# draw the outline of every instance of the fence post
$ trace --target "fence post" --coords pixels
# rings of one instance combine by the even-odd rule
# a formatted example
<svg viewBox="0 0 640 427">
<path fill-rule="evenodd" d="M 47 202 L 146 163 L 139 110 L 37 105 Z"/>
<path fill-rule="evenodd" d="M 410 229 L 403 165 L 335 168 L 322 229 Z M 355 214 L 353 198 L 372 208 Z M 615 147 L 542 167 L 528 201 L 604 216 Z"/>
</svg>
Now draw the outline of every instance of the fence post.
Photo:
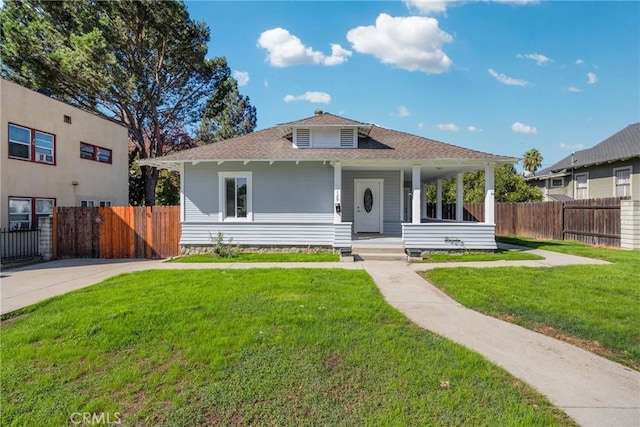
<svg viewBox="0 0 640 427">
<path fill-rule="evenodd" d="M 620 228 L 621 248 L 625 249 L 636 250 L 640 249 L 640 200 L 621 200 L 620 205 Z"/>
<path fill-rule="evenodd" d="M 38 240 L 39 252 L 42 257 L 44 261 L 48 261 L 52 259 L 53 253 L 53 217 L 39 217 L 38 220 L 38 227 L 39 231 Z"/>
</svg>

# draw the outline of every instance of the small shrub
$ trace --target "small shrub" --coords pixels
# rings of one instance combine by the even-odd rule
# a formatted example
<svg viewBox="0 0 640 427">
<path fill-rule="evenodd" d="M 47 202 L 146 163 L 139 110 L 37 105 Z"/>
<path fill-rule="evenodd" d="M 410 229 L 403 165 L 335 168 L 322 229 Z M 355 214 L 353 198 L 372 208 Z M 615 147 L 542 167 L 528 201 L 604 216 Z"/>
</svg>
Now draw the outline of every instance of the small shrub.
<svg viewBox="0 0 640 427">
<path fill-rule="evenodd" d="M 237 257 L 240 250 L 239 245 L 233 245 L 232 243 L 233 239 L 231 237 L 227 243 L 224 242 L 224 237 L 222 232 L 218 232 L 217 236 L 215 239 L 211 237 L 213 248 L 212 252 L 214 257 L 219 258 L 233 258 Z"/>
</svg>

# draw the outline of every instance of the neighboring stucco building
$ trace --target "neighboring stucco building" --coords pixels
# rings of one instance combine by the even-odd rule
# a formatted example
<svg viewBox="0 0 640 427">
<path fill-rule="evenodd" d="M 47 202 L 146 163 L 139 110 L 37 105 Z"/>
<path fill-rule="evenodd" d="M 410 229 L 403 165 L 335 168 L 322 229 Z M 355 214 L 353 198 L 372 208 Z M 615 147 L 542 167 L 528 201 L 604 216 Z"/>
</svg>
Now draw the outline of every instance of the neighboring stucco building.
<svg viewBox="0 0 640 427">
<path fill-rule="evenodd" d="M 352 240 L 394 238 L 408 251 L 436 249 L 495 249 L 494 200 L 494 167 L 506 163 L 513 163 L 518 159 L 480 152 L 318 111 L 315 115 L 231 139 L 139 162 L 148 165 L 181 171 L 181 245 L 187 246 L 209 245 L 218 232 L 242 245 L 325 246 L 342 249 L 352 248 Z M 463 173 L 484 169 L 486 176 L 485 222 L 462 222 Z M 428 182 L 438 182 L 438 205 L 442 203 L 441 180 L 456 176 L 458 205 L 456 222 L 426 217 L 425 187 Z M 404 196 L 408 191 L 412 196 L 408 201 Z"/>
<path fill-rule="evenodd" d="M 35 228 L 38 216 L 51 214 L 52 206 L 91 206 L 128 205 L 128 137 L 126 128 L 117 123 L 86 112 L 37 92 L 0 78 L 0 129 L 1 149 L 0 154 L 1 174 L 0 228 L 19 229 Z"/>
<path fill-rule="evenodd" d="M 540 187 L 543 191 L 546 201 L 555 200 L 619 197 L 629 197 L 633 200 L 640 200 L 640 122 L 630 125 L 591 148 L 575 152 L 551 166 L 540 171 L 536 175 L 526 178 L 530 184 Z"/>
</svg>

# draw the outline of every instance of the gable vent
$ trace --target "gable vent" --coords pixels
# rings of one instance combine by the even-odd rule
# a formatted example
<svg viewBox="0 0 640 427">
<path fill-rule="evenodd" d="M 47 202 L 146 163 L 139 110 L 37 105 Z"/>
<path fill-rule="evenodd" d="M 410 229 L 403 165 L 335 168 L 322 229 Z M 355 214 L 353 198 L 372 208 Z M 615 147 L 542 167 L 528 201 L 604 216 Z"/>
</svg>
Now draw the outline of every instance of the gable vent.
<svg viewBox="0 0 640 427">
<path fill-rule="evenodd" d="M 311 146 L 311 138 L 310 129 L 296 129 L 296 136 L 295 145 L 299 148 L 307 148 Z"/>
<path fill-rule="evenodd" d="M 352 128 L 345 128 L 340 130 L 340 147 L 343 148 L 352 148 L 356 145 L 354 143 L 355 141 L 355 130 Z"/>
</svg>

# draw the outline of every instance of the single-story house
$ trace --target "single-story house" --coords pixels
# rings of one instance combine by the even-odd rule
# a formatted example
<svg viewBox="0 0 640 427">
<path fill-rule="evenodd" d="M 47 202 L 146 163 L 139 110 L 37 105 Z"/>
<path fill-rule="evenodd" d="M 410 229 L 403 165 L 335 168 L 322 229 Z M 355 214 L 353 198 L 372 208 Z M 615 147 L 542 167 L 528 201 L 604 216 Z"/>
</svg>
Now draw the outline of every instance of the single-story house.
<svg viewBox="0 0 640 427">
<path fill-rule="evenodd" d="M 516 158 L 484 153 L 341 117 L 318 110 L 313 116 L 261 130 L 246 135 L 140 162 L 147 165 L 179 171 L 181 175 L 181 247 L 207 245 L 220 232 L 235 243 L 248 246 L 297 246 L 332 247 L 347 253 L 357 239 L 393 239 L 407 251 L 461 249 L 495 249 L 494 198 L 494 167 L 499 164 L 517 162 Z M 455 176 L 458 182 L 458 204 L 457 221 L 426 217 L 426 199 L 424 191 L 426 184 Z M 485 219 L 483 223 L 462 221 L 463 173 L 486 170 Z"/>
<path fill-rule="evenodd" d="M 544 191 L 545 201 L 616 197 L 628 197 L 634 200 L 640 200 L 640 122 L 628 126 L 589 149 L 581 150 L 569 155 L 553 165 L 527 178 L 528 184 L 540 187 Z"/>
</svg>

